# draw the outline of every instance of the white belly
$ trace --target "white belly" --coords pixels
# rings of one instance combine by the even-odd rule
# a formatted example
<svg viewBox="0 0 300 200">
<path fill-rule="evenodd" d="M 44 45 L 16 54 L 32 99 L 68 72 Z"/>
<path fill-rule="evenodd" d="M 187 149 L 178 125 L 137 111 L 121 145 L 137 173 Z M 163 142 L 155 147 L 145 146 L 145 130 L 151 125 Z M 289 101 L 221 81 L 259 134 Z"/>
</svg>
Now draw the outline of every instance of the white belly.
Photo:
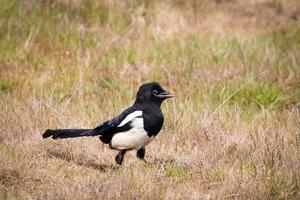
<svg viewBox="0 0 300 200">
<path fill-rule="evenodd" d="M 115 149 L 135 149 L 137 150 L 147 145 L 152 141 L 154 137 L 149 137 L 143 127 L 143 118 L 135 118 L 132 123 L 133 128 L 132 128 L 128 131 L 115 134 L 112 139 L 111 142 L 111 147 Z"/>
</svg>

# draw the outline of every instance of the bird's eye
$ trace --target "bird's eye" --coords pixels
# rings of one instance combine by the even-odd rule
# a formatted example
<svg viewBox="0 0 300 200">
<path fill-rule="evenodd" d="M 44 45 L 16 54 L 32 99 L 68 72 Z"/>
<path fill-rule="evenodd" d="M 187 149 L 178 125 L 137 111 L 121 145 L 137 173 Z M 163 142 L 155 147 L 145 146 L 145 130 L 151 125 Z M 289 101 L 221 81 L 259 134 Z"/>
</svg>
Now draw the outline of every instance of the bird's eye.
<svg viewBox="0 0 300 200">
<path fill-rule="evenodd" d="M 153 95 L 157 95 L 158 93 L 158 91 L 157 90 L 153 90 L 152 93 Z"/>
</svg>

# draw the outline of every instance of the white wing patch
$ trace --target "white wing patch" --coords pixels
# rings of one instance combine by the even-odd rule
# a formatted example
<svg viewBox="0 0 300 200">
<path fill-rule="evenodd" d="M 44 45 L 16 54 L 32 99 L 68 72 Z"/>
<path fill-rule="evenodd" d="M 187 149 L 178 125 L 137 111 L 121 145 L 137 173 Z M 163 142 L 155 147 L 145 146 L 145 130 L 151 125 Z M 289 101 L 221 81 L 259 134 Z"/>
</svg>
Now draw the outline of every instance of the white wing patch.
<svg viewBox="0 0 300 200">
<path fill-rule="evenodd" d="M 128 115 L 127 116 L 118 126 L 118 127 L 122 127 L 123 126 L 127 123 L 131 121 L 135 118 L 141 116 L 142 116 L 142 111 L 136 111 Z"/>
</svg>

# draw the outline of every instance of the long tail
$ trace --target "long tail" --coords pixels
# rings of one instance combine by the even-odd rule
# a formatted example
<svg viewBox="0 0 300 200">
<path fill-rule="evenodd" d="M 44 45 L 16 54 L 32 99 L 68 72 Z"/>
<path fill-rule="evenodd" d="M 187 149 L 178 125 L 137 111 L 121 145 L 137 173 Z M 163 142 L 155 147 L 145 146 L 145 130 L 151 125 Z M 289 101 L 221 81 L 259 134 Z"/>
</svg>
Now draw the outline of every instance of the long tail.
<svg viewBox="0 0 300 200">
<path fill-rule="evenodd" d="M 94 129 L 58 129 L 54 130 L 48 129 L 43 133 L 42 137 L 45 138 L 47 138 L 52 136 L 53 139 L 62 138 L 70 138 L 77 137 L 92 136 L 96 135 L 95 131 L 92 130 Z"/>
</svg>

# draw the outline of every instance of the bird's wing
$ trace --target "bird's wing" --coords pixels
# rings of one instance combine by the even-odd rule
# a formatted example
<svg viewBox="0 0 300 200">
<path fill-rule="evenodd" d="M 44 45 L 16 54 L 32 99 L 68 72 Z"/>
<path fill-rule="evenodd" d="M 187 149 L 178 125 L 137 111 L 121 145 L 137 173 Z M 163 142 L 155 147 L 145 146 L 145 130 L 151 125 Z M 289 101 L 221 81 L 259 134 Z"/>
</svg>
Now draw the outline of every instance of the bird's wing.
<svg viewBox="0 0 300 200">
<path fill-rule="evenodd" d="M 116 133 L 126 131 L 131 129 L 132 128 L 131 123 L 133 119 L 140 117 L 142 117 L 142 111 L 137 109 L 133 107 L 130 107 L 126 109 L 122 111 L 122 112 L 112 119 L 105 122 L 93 129 L 94 130 L 89 131 L 89 135 L 112 135 Z"/>
</svg>

